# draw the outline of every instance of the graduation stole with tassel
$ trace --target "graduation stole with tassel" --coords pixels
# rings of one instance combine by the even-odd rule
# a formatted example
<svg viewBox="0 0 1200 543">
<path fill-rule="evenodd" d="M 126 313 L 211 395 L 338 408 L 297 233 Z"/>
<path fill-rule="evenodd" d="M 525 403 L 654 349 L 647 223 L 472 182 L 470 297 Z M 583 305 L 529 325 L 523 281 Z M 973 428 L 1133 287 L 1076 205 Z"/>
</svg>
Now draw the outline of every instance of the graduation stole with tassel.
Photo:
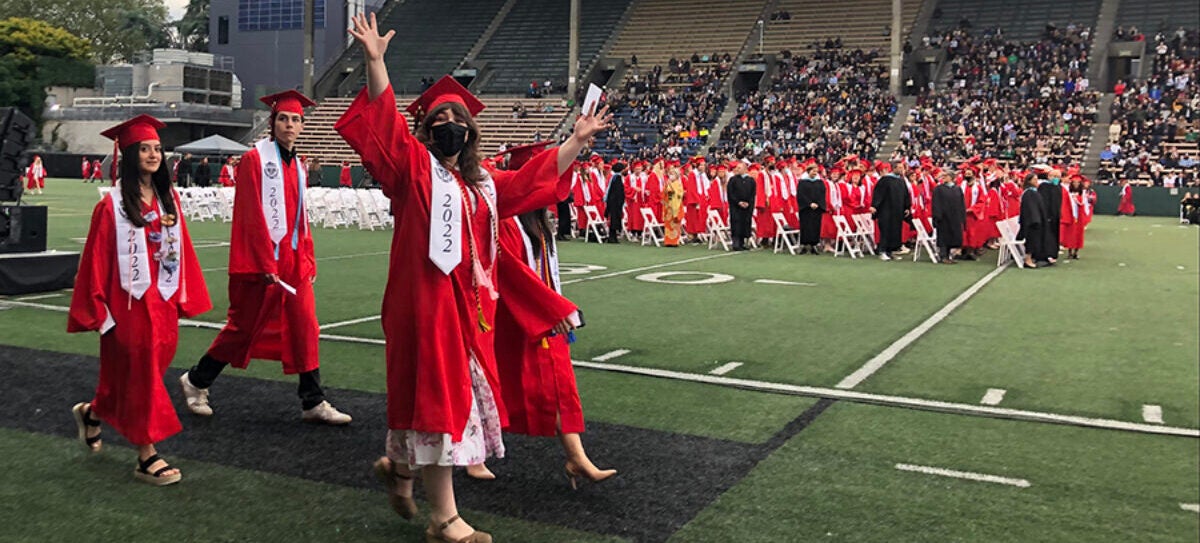
<svg viewBox="0 0 1200 543">
<path fill-rule="evenodd" d="M 492 300 L 498 299 L 498 293 L 494 284 L 495 265 L 499 241 L 498 213 L 495 208 L 495 184 L 485 170 L 481 170 L 484 180 L 469 189 L 487 207 L 491 233 L 490 253 L 492 265 L 485 269 L 479 256 L 472 227 L 473 206 L 466 185 L 461 182 L 430 153 L 430 162 L 432 171 L 431 216 L 429 247 L 429 258 L 445 275 L 449 275 L 462 260 L 462 231 L 465 223 L 468 249 L 472 271 L 472 284 L 475 296 L 478 323 L 481 331 L 486 332 L 492 330 L 484 315 L 480 290 L 484 291 Z"/>
<path fill-rule="evenodd" d="M 129 294 L 128 307 L 134 297 L 141 300 L 150 285 L 150 260 L 144 227 L 136 227 L 128 218 L 122 205 L 122 195 L 119 182 L 115 189 L 109 192 L 114 210 L 114 228 L 121 287 Z M 180 287 L 181 276 L 182 252 L 179 247 L 182 237 L 180 222 L 170 215 L 165 215 L 160 200 L 155 209 L 144 218 L 148 224 L 161 216 L 162 232 L 150 234 L 157 237 L 162 249 L 153 256 L 158 262 L 157 287 L 164 301 L 170 299 Z"/>
</svg>

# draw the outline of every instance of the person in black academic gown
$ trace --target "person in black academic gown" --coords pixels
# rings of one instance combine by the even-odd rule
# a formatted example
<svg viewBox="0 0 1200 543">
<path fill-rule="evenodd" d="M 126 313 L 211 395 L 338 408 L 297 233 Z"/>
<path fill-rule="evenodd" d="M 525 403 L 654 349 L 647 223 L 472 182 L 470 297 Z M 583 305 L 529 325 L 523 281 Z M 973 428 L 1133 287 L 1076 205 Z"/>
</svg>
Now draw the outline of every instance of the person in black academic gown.
<svg viewBox="0 0 1200 543">
<path fill-rule="evenodd" d="M 1044 254 L 1048 263 L 1055 263 L 1059 249 L 1059 225 L 1061 216 L 1062 198 L 1062 189 L 1060 185 L 1061 171 L 1053 169 L 1048 172 L 1049 179 L 1038 185 L 1036 190 L 1041 197 L 1044 209 L 1045 224 L 1042 230 L 1044 237 Z"/>
<path fill-rule="evenodd" d="M 890 260 L 892 252 L 899 250 L 903 245 L 902 228 L 903 222 L 911 212 L 911 195 L 902 177 L 905 175 L 906 164 L 902 161 L 896 163 L 892 172 L 881 177 L 875 187 L 870 209 L 878 224 L 880 259 Z"/>
<path fill-rule="evenodd" d="M 613 176 L 609 179 L 608 190 L 605 195 L 606 212 L 609 222 L 607 243 L 619 243 L 619 236 L 621 232 L 624 214 L 623 210 L 625 203 L 625 191 L 623 171 L 625 167 L 623 163 L 619 162 L 612 165 Z"/>
<path fill-rule="evenodd" d="M 805 165 L 805 171 L 798 182 L 796 193 L 799 214 L 801 254 L 807 252 L 814 255 L 820 254 L 816 247 L 820 242 L 820 236 L 822 215 L 825 211 L 826 191 L 825 183 L 820 179 L 817 173 L 817 166 L 813 161 Z"/>
<path fill-rule="evenodd" d="M 756 197 L 756 185 L 754 180 L 747 175 L 748 167 L 748 161 L 739 161 L 735 168 L 735 175 L 730 178 L 727 187 L 727 195 L 730 211 L 729 223 L 734 251 L 746 251 L 745 240 L 752 235 L 751 228 L 751 223 Z"/>
<path fill-rule="evenodd" d="M 1044 231 L 1046 227 L 1046 211 L 1043 200 L 1038 188 L 1038 180 L 1035 174 L 1030 173 L 1026 175 L 1023 181 L 1024 190 L 1021 199 L 1020 207 L 1018 240 L 1023 241 L 1026 255 L 1025 260 L 1026 267 L 1033 268 L 1048 265 L 1046 250 L 1046 241 L 1047 237 Z"/>
<path fill-rule="evenodd" d="M 932 192 L 932 208 L 931 212 L 933 225 L 937 232 L 937 239 L 940 261 L 947 264 L 956 264 L 951 255 L 951 249 L 961 248 L 966 220 L 966 210 L 962 190 L 954 182 L 952 175 L 948 172 L 942 172 L 939 176 L 940 183 Z"/>
</svg>

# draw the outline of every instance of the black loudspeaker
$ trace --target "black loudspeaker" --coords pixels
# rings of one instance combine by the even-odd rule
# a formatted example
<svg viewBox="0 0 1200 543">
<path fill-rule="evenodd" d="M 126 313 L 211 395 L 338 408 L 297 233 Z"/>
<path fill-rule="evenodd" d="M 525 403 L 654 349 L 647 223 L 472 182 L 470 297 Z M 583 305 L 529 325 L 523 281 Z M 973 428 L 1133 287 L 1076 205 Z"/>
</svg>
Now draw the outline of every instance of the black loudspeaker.
<svg viewBox="0 0 1200 543">
<path fill-rule="evenodd" d="M 33 253 L 46 251 L 47 211 L 46 206 L 0 206 L 0 253 Z"/>
<path fill-rule="evenodd" d="M 27 164 L 23 153 L 34 138 L 36 128 L 31 119 L 15 108 L 9 107 L 0 108 L 0 201 L 18 201 L 23 189 L 20 179 Z"/>
</svg>

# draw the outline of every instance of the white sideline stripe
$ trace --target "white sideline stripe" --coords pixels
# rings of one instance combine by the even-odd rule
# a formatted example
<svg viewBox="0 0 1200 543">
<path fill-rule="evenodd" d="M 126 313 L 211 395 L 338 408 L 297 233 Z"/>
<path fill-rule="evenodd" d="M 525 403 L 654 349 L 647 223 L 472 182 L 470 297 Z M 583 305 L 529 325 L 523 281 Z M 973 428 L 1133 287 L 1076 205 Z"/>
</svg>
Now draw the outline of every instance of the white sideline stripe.
<svg viewBox="0 0 1200 543">
<path fill-rule="evenodd" d="M 224 247 L 229 247 L 231 243 L 225 242 L 217 242 L 215 243 L 201 244 L 193 245 L 193 249 L 215 248 Z"/>
<path fill-rule="evenodd" d="M 332 256 L 316 258 L 315 260 L 319 262 L 355 258 L 369 256 L 385 255 L 390 254 L 390 251 L 381 251 L 379 252 L 363 253 L 357 254 Z M 200 270 L 203 272 L 207 272 L 224 271 L 230 269 L 227 267 L 218 267 L 214 268 L 207 268 Z"/>
<path fill-rule="evenodd" d="M 710 374 L 715 375 L 721 376 L 726 374 L 735 369 L 743 364 L 739 362 L 730 362 L 719 367 L 709 372 Z"/>
<path fill-rule="evenodd" d="M 898 470 L 928 474 L 985 482 L 1009 485 L 1023 488 L 1027 488 L 1031 486 L 1030 482 L 1024 479 L 1018 479 L 978 473 L 961 471 L 925 466 L 906 464 L 899 463 L 894 466 Z"/>
<path fill-rule="evenodd" d="M 818 286 L 814 283 L 800 282 L 794 282 L 778 280 L 766 279 L 760 279 L 753 282 L 763 284 L 783 285 L 806 286 Z"/>
<path fill-rule="evenodd" d="M 963 304 L 984 286 L 1009 267 L 1005 266 L 996 268 L 960 294 L 954 299 L 915 328 L 897 340 L 853 373 L 838 383 L 836 387 L 842 389 L 852 389 L 876 372 L 899 354 L 903 350 L 944 319 L 953 311 Z"/>
<path fill-rule="evenodd" d="M 648 266 L 604 274 L 593 276 L 589 276 L 561 282 L 561 285 L 567 285 L 581 282 L 601 279 L 619 276 L 649 270 L 701 261 L 710 259 L 737 255 L 737 253 L 730 252 L 664 263 Z"/>
<path fill-rule="evenodd" d="M 381 315 L 377 315 L 344 321 L 325 324 L 318 327 L 322 330 L 368 322 L 381 319 Z"/>
<path fill-rule="evenodd" d="M 989 388 L 988 390 L 979 403 L 986 405 L 998 405 L 1003 400 L 1006 390 L 1004 389 Z"/>
<path fill-rule="evenodd" d="M 1200 504 L 1194 504 L 1180 503 L 1181 509 L 1193 512 L 1200 513 Z"/>
<path fill-rule="evenodd" d="M 618 349 L 593 358 L 594 361 L 600 362 L 604 362 L 608 360 L 622 356 L 632 351 L 625 349 Z"/>
<path fill-rule="evenodd" d="M 28 296 L 23 297 L 14 299 L 17 301 L 30 301 L 44 299 L 52 298 L 61 296 L 61 293 L 54 293 L 52 294 L 48 294 Z"/>
<path fill-rule="evenodd" d="M 967 415 L 1134 432 L 1185 437 L 1200 438 L 1200 429 L 1158 425 L 1004 408 L 866 393 L 839 389 L 766 382 L 701 374 L 692 374 L 666 370 L 573 360 L 573 366 L 603 371 L 608 371 L 693 382 L 757 391 L 841 400 L 876 405 Z M 0 299 L 0 307 L 5 305 L 63 312 L 69 312 L 68 307 Z M 320 339 L 376 345 L 385 345 L 385 340 L 327 334 L 321 334 Z M 220 329 L 224 324 L 184 319 L 181 324 L 205 328 Z"/>
<path fill-rule="evenodd" d="M 702 383 L 750 390 L 840 400 L 877 405 L 968 415 L 1046 423 L 1186 437 L 1200 438 L 1200 429 L 1155 425 L 1117 420 L 1093 418 L 1033 411 L 867 393 L 841 389 L 767 382 L 702 374 L 685 373 L 667 370 L 573 360 L 575 366 L 584 368 Z"/>
<path fill-rule="evenodd" d="M 1142 407 L 1142 417 L 1145 422 L 1155 424 L 1164 424 L 1163 415 L 1161 406 L 1157 405 L 1147 404 Z"/>
</svg>

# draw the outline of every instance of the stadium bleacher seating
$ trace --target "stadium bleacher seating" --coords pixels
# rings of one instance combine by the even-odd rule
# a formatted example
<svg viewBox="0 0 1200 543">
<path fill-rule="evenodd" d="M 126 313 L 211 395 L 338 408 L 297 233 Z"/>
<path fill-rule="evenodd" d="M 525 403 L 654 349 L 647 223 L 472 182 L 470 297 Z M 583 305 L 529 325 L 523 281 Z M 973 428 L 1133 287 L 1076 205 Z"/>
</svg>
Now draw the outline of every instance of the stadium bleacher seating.
<svg viewBox="0 0 1200 543">
<path fill-rule="evenodd" d="M 447 15 L 446 3 L 440 0 L 390 0 L 399 3 L 390 10 L 383 10 L 388 14 L 380 23 L 380 28 L 396 30 L 396 35 L 390 43 L 385 59 L 395 92 L 405 94 L 421 91 L 421 78 L 437 79 L 458 67 L 503 6 L 505 0 L 455 0 L 453 14 Z"/>
<path fill-rule="evenodd" d="M 853 0 L 834 2 L 818 0 L 781 0 L 766 23 L 764 38 L 765 51 L 777 51 L 788 50 L 799 55 L 815 42 L 824 43 L 826 39 L 840 38 L 843 48 L 870 51 L 876 49 L 884 53 L 875 61 L 882 63 L 888 62 L 887 52 L 890 45 L 890 31 L 892 16 L 890 0 Z M 903 2 L 901 18 L 903 27 L 902 40 L 908 35 L 920 8 L 920 2 Z M 785 20 L 775 15 L 785 13 L 789 16 Z"/>
<path fill-rule="evenodd" d="M 537 81 L 539 88 L 546 79 L 552 81 L 555 93 L 563 95 L 567 80 L 568 70 L 570 2 L 562 0 L 523 0 L 516 3 L 479 54 L 477 60 L 487 62 L 493 73 L 483 85 L 482 92 L 513 94 L 527 92 L 531 82 Z M 581 70 L 586 69 L 594 61 L 632 0 L 589 0 L 581 3 L 579 34 L 579 58 Z"/>
<path fill-rule="evenodd" d="M 1007 39 L 1018 41 L 1033 40 L 1042 37 L 1047 23 L 1062 27 L 1071 22 L 1095 28 L 1102 0 L 1009 0 L 1002 2 L 971 0 L 929 0 L 937 2 L 929 27 L 931 31 L 942 31 L 957 27 L 962 19 L 968 21 L 973 29 L 1003 28 Z"/>
</svg>

